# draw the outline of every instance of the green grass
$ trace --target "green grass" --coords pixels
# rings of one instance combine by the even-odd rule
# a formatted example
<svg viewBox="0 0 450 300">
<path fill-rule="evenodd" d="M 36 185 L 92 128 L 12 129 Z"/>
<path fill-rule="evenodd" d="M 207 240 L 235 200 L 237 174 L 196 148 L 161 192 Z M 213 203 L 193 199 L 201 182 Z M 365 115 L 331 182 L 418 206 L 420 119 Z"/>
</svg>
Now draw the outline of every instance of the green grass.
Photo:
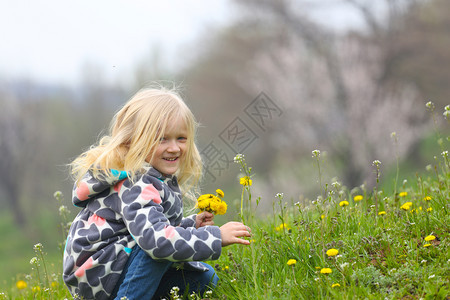
<svg viewBox="0 0 450 300">
<path fill-rule="evenodd" d="M 450 177 L 448 157 L 446 153 L 436 164 L 436 171 L 417 177 L 417 181 L 404 184 L 398 189 L 399 195 L 385 194 L 383 190 L 376 192 L 378 207 L 375 206 L 375 193 L 359 189 L 349 190 L 337 184 L 328 184 L 332 189 L 324 192 L 322 200 L 309 205 L 303 203 L 289 204 L 279 195 L 278 205 L 272 215 L 264 219 L 254 218 L 251 211 L 246 211 L 247 224 L 251 226 L 253 234 L 251 247 L 235 246 L 224 248 L 221 258 L 216 262 L 216 267 L 222 280 L 212 296 L 219 299 L 366 299 L 446 299 L 450 294 L 449 282 L 450 274 L 449 234 L 450 230 L 449 205 L 449 189 Z M 326 253 L 330 249 L 338 249 L 339 255 L 330 257 Z M 400 208 L 406 202 L 413 202 L 407 211 Z M 321 274 L 322 268 L 331 268 L 331 274 Z M 355 195 L 364 195 L 362 200 L 357 202 L 353 200 Z M 297 262 L 291 266 L 286 263 L 292 258 Z M 338 205 L 345 200 L 349 201 L 347 207 Z M 429 235 L 436 237 L 431 241 L 424 240 Z M 378 216 L 377 211 L 387 213 Z"/>
<path fill-rule="evenodd" d="M 450 254 L 449 243 L 450 221 L 449 215 L 450 183 L 450 172 L 447 152 L 443 152 L 434 162 L 429 172 L 425 171 L 404 183 L 399 183 L 396 195 L 390 189 L 387 193 L 381 188 L 376 192 L 359 188 L 349 189 L 337 183 L 321 183 L 322 195 L 314 202 L 297 203 L 284 199 L 282 194 L 264 196 L 269 199 L 273 196 L 274 206 L 272 214 L 264 216 L 256 216 L 257 199 L 251 198 L 251 187 L 243 187 L 243 196 L 236 209 L 242 220 L 252 228 L 251 246 L 234 245 L 225 247 L 219 260 L 210 262 L 216 269 L 221 280 L 213 292 L 202 297 L 217 299 L 448 299 L 450 292 Z M 62 282 L 60 273 L 51 271 L 45 275 L 45 256 L 41 256 L 38 248 L 35 254 L 40 266 L 32 270 L 29 264 L 29 276 L 16 275 L 16 280 L 23 279 L 27 286 L 22 289 L 16 288 L 16 281 L 0 293 L 0 299 L 62 299 L 70 297 Z M 244 174 L 253 175 L 242 159 L 240 166 Z M 338 255 L 329 257 L 326 253 L 330 249 L 338 249 Z M 355 202 L 354 195 L 363 195 L 363 200 Z M 330 268 L 331 274 L 321 274 L 324 268 Z M 202 299 L 201 295 L 191 295 L 190 299 Z M 432 234 L 435 238 L 429 241 L 424 239 Z M 344 200 L 348 202 L 348 206 L 339 206 Z M 296 262 L 291 265 L 286 264 L 292 258 Z M 408 202 L 412 203 L 407 209 L 403 205 Z M 321 162 L 319 154 L 316 158 L 319 166 Z M 28 264 L 31 257 L 22 259 Z"/>
</svg>

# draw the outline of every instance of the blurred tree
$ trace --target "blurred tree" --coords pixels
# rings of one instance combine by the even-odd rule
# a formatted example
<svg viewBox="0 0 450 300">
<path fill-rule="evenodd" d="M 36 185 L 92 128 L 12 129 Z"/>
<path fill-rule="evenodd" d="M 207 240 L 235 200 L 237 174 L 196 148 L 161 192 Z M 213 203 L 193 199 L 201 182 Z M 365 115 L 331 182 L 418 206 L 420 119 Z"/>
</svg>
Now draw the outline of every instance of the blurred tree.
<svg viewBox="0 0 450 300">
<path fill-rule="evenodd" d="M 285 191 L 306 194 L 311 187 L 311 172 L 318 172 L 305 165 L 311 165 L 310 151 L 317 148 L 328 152 L 327 166 L 330 176 L 338 176 L 347 186 L 354 187 L 366 182 L 370 185 L 374 181 L 372 162 L 376 159 L 381 161 L 386 169 L 398 157 L 405 157 L 416 149 L 416 145 L 431 127 L 431 119 L 427 116 L 425 106 L 430 94 L 423 87 L 430 82 L 425 71 L 432 72 L 440 67 L 420 67 L 420 76 L 410 69 L 417 63 L 415 53 L 430 59 L 433 55 L 415 39 L 420 24 L 405 25 L 414 20 L 414 14 L 424 18 L 422 9 L 431 10 L 432 4 L 443 1 L 386 1 L 374 3 L 367 1 L 340 1 L 351 5 L 359 11 L 368 26 L 341 33 L 328 28 L 309 17 L 308 6 L 319 4 L 309 1 L 262 1 L 234 1 L 239 4 L 234 24 L 195 43 L 203 46 L 189 68 L 182 72 L 184 81 L 189 87 L 189 96 L 201 122 L 209 126 L 209 132 L 220 132 L 259 92 L 264 91 L 284 110 L 282 121 L 269 129 L 251 150 L 252 164 L 257 165 L 260 173 L 266 175 L 264 187 L 269 194 L 276 187 Z M 436 32 L 433 41 L 446 40 L 444 27 Z M 399 141 L 396 150 L 391 135 L 394 131 Z M 214 135 L 202 141 L 207 143 Z M 439 53 L 446 53 L 443 46 Z"/>
<path fill-rule="evenodd" d="M 395 5 L 387 5 L 387 13 L 385 18 L 374 18 L 370 4 L 359 6 L 360 2 L 352 1 L 362 12 L 372 31 L 368 32 L 355 32 L 344 35 L 339 35 L 318 25 L 309 18 L 299 2 L 287 1 L 246 1 L 244 4 L 251 13 L 245 16 L 249 23 L 261 22 L 260 28 L 267 28 L 269 24 L 275 24 L 270 28 L 275 32 L 266 47 L 260 48 L 253 61 L 247 63 L 247 72 L 242 73 L 241 80 L 245 80 L 257 90 L 269 90 L 273 96 L 285 105 L 289 122 L 285 146 L 294 141 L 301 141 L 300 145 L 309 145 L 311 150 L 316 147 L 329 150 L 334 166 L 341 164 L 339 173 L 346 185 L 355 186 L 373 180 L 371 164 L 377 158 L 387 165 L 396 159 L 391 146 L 390 133 L 396 131 L 401 140 L 398 155 L 407 153 L 429 127 L 430 123 L 426 121 L 423 96 L 413 83 L 403 77 L 385 76 L 391 72 L 393 59 L 407 55 L 408 50 L 392 53 L 398 34 L 397 19 L 410 9 L 407 3 Z M 291 158 L 296 156 L 297 147 L 291 147 L 294 151 L 287 155 Z"/>
<path fill-rule="evenodd" d="M 258 165 L 258 175 L 267 174 L 273 167 L 271 163 L 275 160 L 277 146 L 272 141 L 268 132 L 276 130 L 276 124 L 272 124 L 264 132 L 258 131 L 257 125 L 247 118 L 244 110 L 259 94 L 262 90 L 256 91 L 248 86 L 246 80 L 241 81 L 240 74 L 245 70 L 245 66 L 252 60 L 260 47 L 264 47 L 268 34 L 263 31 L 257 30 L 251 25 L 238 23 L 215 34 L 206 36 L 196 43 L 198 50 L 194 57 L 186 57 L 190 62 L 188 68 L 181 70 L 178 77 L 187 87 L 185 96 L 201 125 L 199 131 L 199 141 L 200 151 L 212 142 L 220 149 L 221 153 L 226 154 L 231 163 L 228 167 L 224 164 L 224 170 L 220 174 L 220 183 L 222 187 L 236 182 L 236 170 L 233 166 L 232 159 L 236 153 L 230 150 L 221 140 L 219 136 L 222 131 L 226 129 L 235 118 L 239 117 L 260 136 L 264 134 L 264 138 L 259 138 L 247 148 L 244 154 L 251 153 L 249 162 L 253 165 Z M 206 182 L 206 188 L 213 188 L 217 183 Z"/>
<path fill-rule="evenodd" d="M 108 123 L 119 104 L 126 101 L 123 90 L 119 87 L 108 87 L 92 74 L 79 89 L 68 89 L 60 86 L 44 85 L 26 80 L 11 82 L 1 81 L 0 90 L 0 104 L 3 109 L 3 113 L 0 119 L 0 167 L 3 171 L 0 176 L 0 202 L 6 204 L 12 212 L 16 223 L 28 229 L 25 225 L 28 218 L 38 216 L 40 210 L 48 210 L 47 203 L 55 201 L 52 195 L 57 190 L 62 190 L 65 195 L 70 195 L 72 184 L 66 165 L 76 156 L 96 142 L 102 130 L 106 130 Z M 55 210 L 55 220 L 57 217 L 57 208 L 51 205 Z M 70 201 L 70 196 L 65 199 Z"/>
<path fill-rule="evenodd" d="M 354 7 L 360 11 L 367 23 L 368 32 L 365 36 L 367 41 L 384 49 L 384 69 L 380 74 L 379 81 L 407 82 L 414 85 L 423 98 L 435 102 L 439 108 L 444 107 L 448 102 L 450 95 L 450 87 L 447 82 L 450 77 L 450 55 L 448 51 L 450 44 L 450 18 L 446 12 L 450 10 L 450 2 L 443 0 L 421 0 L 383 1 L 389 6 L 387 17 L 383 20 L 378 19 L 376 10 L 372 9 L 370 3 L 353 0 L 348 0 Z"/>
<path fill-rule="evenodd" d="M 31 96 L 33 92 L 33 84 L 29 82 L 25 82 L 21 84 L 21 95 L 9 93 L 5 90 L 0 90 L 0 104 L 3 111 L 0 120 L 0 168 L 2 171 L 0 174 L 0 194 L 12 211 L 16 222 L 19 226 L 24 226 L 26 222 L 26 215 L 23 210 L 24 186 L 35 181 L 39 176 L 39 172 L 33 172 L 35 164 L 39 163 L 44 159 L 42 150 L 46 143 L 46 134 L 42 127 L 44 111 L 42 105 Z M 33 194 L 28 195 L 32 201 L 36 199 Z"/>
</svg>

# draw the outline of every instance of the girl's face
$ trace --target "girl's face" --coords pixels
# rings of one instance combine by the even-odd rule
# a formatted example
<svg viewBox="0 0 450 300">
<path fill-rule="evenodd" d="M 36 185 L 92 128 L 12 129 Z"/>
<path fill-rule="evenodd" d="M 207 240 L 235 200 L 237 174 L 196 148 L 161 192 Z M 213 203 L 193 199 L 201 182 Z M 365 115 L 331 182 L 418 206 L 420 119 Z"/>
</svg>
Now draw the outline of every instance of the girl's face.
<svg viewBox="0 0 450 300">
<path fill-rule="evenodd" d="M 160 172 L 165 175 L 173 175 L 179 168 L 184 157 L 184 152 L 186 151 L 187 145 L 188 131 L 185 123 L 180 117 L 174 122 L 170 123 L 166 128 L 164 137 L 161 140 L 155 151 L 154 155 L 150 162 L 151 165 Z"/>
</svg>

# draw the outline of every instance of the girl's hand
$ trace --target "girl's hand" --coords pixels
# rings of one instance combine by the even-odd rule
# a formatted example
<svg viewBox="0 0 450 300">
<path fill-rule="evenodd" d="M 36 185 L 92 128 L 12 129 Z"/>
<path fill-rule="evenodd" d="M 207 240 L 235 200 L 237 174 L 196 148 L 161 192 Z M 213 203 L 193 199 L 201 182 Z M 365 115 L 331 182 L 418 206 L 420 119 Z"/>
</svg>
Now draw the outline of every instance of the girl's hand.
<svg viewBox="0 0 450 300">
<path fill-rule="evenodd" d="M 204 211 L 197 215 L 196 216 L 196 228 L 197 228 L 209 225 L 214 225 L 214 220 L 213 222 L 214 214 L 206 211 Z"/>
<path fill-rule="evenodd" d="M 242 237 L 251 237 L 250 228 L 239 222 L 229 222 L 220 227 L 220 228 L 222 239 L 222 246 L 226 246 L 237 243 L 247 245 L 251 244 L 249 243 L 251 242 L 244 239 L 239 238 Z"/>
</svg>

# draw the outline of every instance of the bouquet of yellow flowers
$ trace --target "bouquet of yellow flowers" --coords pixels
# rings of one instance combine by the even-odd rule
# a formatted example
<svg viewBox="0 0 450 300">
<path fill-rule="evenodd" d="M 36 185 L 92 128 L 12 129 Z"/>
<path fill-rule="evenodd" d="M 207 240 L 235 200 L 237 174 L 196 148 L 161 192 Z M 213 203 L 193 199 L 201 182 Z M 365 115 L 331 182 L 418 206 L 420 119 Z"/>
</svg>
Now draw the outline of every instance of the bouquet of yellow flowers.
<svg viewBox="0 0 450 300">
<path fill-rule="evenodd" d="M 222 190 L 218 189 L 216 191 L 217 195 L 209 194 L 205 194 L 198 197 L 196 207 L 200 209 L 200 213 L 204 211 L 206 211 L 210 212 L 214 214 L 221 215 L 225 214 L 227 210 L 227 204 L 223 201 L 220 199 L 224 197 L 224 193 Z"/>
</svg>

